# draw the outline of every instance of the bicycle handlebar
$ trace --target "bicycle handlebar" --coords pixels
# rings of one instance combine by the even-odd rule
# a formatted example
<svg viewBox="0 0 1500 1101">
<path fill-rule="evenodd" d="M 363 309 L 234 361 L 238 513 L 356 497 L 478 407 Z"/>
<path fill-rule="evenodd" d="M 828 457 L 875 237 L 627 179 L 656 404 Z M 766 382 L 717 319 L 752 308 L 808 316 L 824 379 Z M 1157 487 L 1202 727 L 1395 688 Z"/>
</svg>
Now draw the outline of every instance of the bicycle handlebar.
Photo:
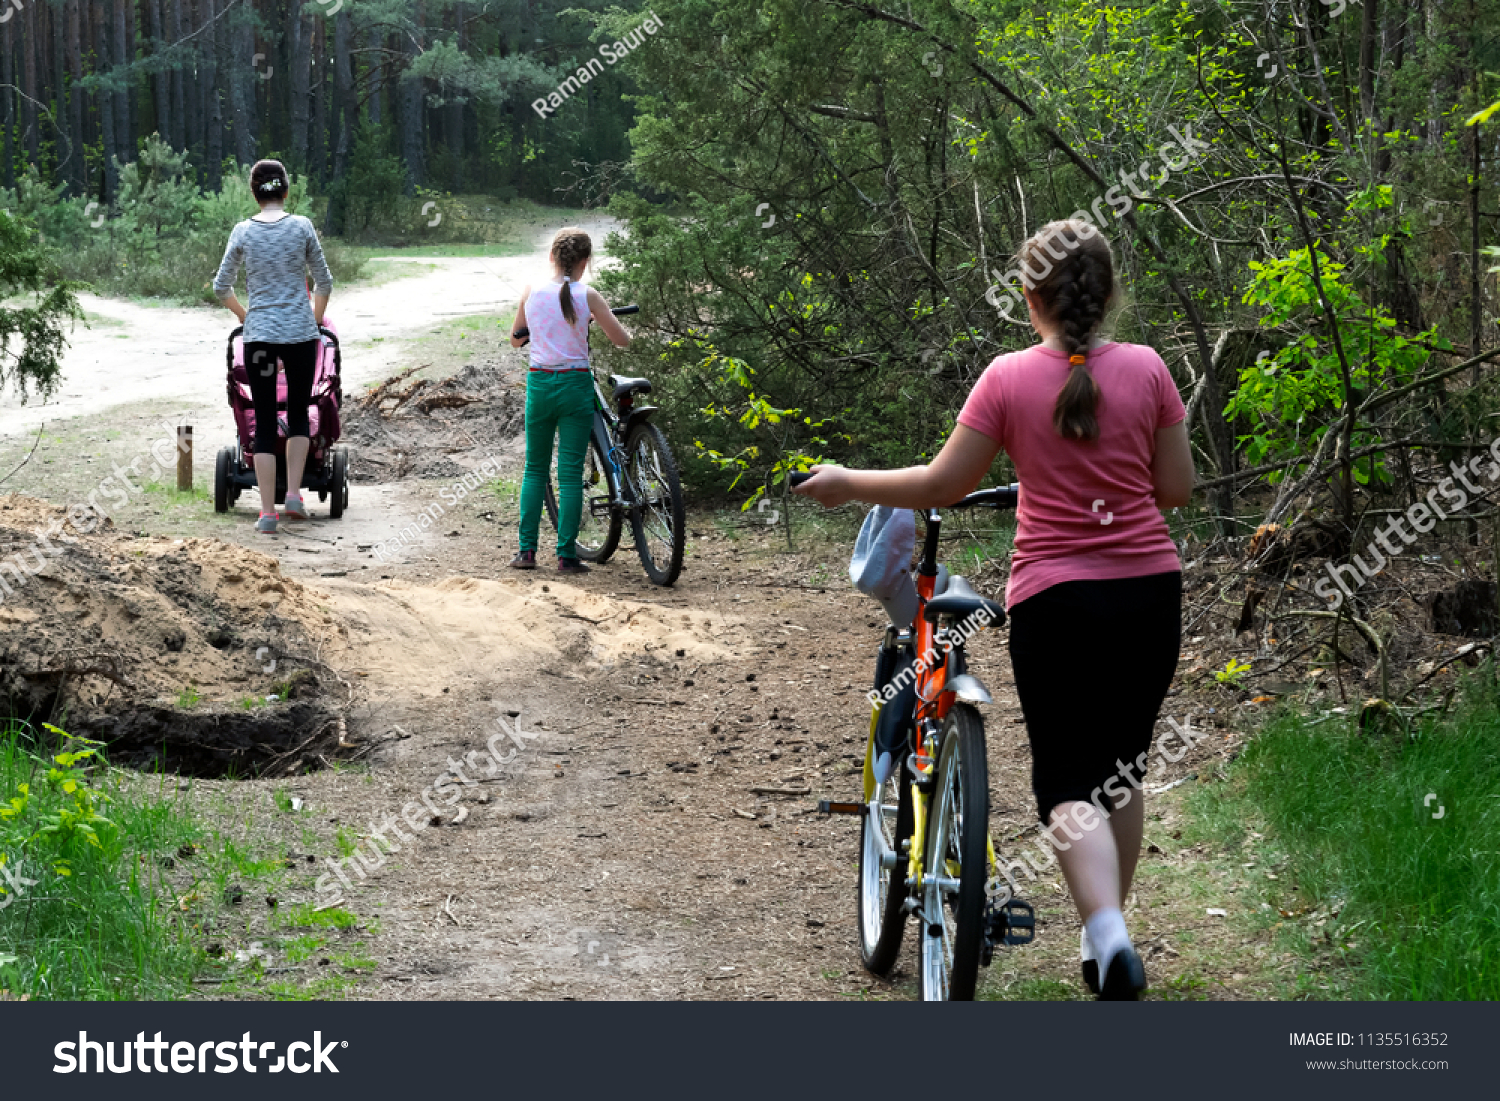
<svg viewBox="0 0 1500 1101">
<path fill-rule="evenodd" d="M 951 509 L 981 507 L 1004 509 L 1017 507 L 1020 483 L 1016 482 L 1007 486 L 978 491 L 947 507 Z M 788 481 L 791 488 L 797 488 L 814 476 L 812 472 L 795 472 L 788 475 Z M 929 510 L 918 510 L 926 514 Z"/>
<path fill-rule="evenodd" d="M 616 308 L 612 308 L 610 312 L 616 316 L 625 316 L 638 314 L 640 309 L 638 305 L 633 304 Z M 529 342 L 529 327 L 523 327 L 513 333 L 513 338 Z"/>
</svg>

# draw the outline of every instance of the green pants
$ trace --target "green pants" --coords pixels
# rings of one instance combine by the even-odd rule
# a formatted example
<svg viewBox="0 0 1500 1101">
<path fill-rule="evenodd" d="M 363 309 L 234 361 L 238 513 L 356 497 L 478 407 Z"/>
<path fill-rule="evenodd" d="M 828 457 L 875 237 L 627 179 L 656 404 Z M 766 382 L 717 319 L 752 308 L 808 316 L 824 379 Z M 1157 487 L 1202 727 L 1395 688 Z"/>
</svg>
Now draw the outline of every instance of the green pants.
<svg viewBox="0 0 1500 1101">
<path fill-rule="evenodd" d="M 576 543 L 583 501 L 583 471 L 595 409 L 593 378 L 589 369 L 554 372 L 532 371 L 528 376 L 525 411 L 526 458 L 520 498 L 520 550 L 536 551 L 545 488 L 551 473 L 554 436 L 558 444 L 558 498 L 557 557 L 576 558 Z"/>
</svg>

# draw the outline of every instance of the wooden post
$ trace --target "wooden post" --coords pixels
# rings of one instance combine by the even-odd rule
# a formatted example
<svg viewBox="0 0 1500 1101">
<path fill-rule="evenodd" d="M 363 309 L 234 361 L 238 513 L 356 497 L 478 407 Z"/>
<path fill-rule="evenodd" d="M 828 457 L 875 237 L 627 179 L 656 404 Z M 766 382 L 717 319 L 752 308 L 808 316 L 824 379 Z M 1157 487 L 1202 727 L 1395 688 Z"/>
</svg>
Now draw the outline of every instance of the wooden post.
<svg viewBox="0 0 1500 1101">
<path fill-rule="evenodd" d="M 192 426 L 178 426 L 177 433 L 178 461 L 177 466 L 177 491 L 182 492 L 190 492 L 193 487 L 192 460 Z"/>
</svg>

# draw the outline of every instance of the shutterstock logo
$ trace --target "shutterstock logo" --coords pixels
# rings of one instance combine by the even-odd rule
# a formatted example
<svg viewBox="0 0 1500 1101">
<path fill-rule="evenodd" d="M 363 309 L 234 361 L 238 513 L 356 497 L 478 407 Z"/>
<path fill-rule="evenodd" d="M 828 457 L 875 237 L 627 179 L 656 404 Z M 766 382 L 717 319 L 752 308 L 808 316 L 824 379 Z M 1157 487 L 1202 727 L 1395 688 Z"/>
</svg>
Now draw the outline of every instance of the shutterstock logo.
<svg viewBox="0 0 1500 1101">
<path fill-rule="evenodd" d="M 256 1042 L 247 1030 L 238 1041 L 172 1042 L 163 1040 L 159 1030 L 149 1042 L 142 1031 L 133 1040 L 120 1041 L 120 1062 L 116 1062 L 116 1042 L 89 1040 L 87 1031 L 79 1031 L 77 1041 L 62 1041 L 54 1046 L 54 1074 L 89 1073 L 91 1064 L 95 1073 L 127 1074 L 136 1071 L 143 1073 L 207 1074 L 210 1055 L 214 1056 L 213 1072 L 221 1074 L 289 1071 L 294 1074 L 312 1073 L 341 1073 L 330 1056 L 336 1048 L 348 1048 L 348 1040 L 323 1043 L 321 1031 L 314 1031 L 312 1042 L 296 1041 L 286 1046 L 285 1053 L 269 1062 L 277 1046 L 276 1041 Z"/>
</svg>

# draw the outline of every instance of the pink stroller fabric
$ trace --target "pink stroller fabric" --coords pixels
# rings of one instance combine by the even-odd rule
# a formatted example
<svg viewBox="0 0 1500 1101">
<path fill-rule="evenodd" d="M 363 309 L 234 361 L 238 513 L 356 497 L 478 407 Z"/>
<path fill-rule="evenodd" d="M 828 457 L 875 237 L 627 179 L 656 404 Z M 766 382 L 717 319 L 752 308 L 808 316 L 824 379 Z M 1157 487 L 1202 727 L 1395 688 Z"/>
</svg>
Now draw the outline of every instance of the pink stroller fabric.
<svg viewBox="0 0 1500 1101">
<path fill-rule="evenodd" d="M 330 446 L 339 440 L 341 433 L 339 411 L 341 392 L 338 349 L 325 337 L 320 336 L 320 353 L 315 371 L 308 414 L 311 458 L 318 461 Z M 234 336 L 232 346 L 229 386 L 229 400 L 236 422 L 242 454 L 247 457 L 254 453 L 255 414 L 251 390 L 245 366 L 242 337 Z M 278 414 L 277 455 L 284 455 L 288 428 L 286 417 L 283 412 Z M 277 398 L 283 408 L 287 399 L 287 382 L 278 360 Z M 331 319 L 325 318 L 323 327 L 337 335 L 337 328 Z"/>
</svg>

